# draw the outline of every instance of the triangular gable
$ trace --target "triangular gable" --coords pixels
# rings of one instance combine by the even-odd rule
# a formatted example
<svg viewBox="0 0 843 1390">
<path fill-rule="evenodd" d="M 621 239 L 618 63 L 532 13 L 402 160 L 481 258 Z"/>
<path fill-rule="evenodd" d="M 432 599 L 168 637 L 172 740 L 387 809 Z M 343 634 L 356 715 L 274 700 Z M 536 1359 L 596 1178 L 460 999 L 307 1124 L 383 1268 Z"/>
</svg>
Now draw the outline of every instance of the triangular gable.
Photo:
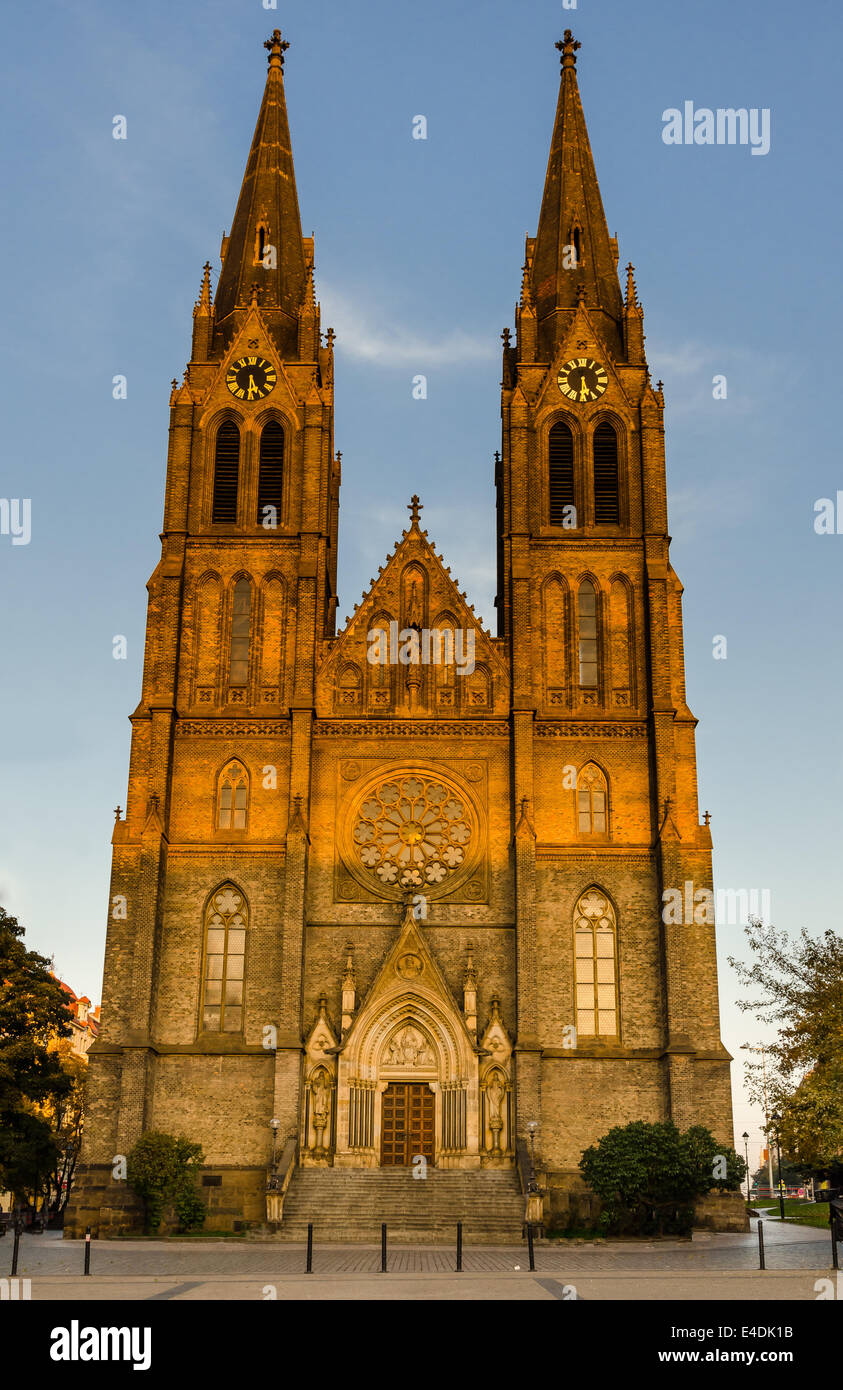
<svg viewBox="0 0 843 1390">
<path fill-rule="evenodd" d="M 251 403 L 252 408 L 259 409 L 274 406 L 288 414 L 294 427 L 298 429 L 302 427 L 300 393 L 293 387 L 284 362 L 280 356 L 264 323 L 258 305 L 252 304 L 227 350 L 203 399 L 203 421 L 209 411 L 216 411 L 226 405 L 242 410 L 244 403 L 232 396 L 226 385 L 226 376 L 232 363 L 243 357 L 263 357 L 273 365 L 277 378 L 276 386 L 268 395 Z"/>
<path fill-rule="evenodd" d="M 593 323 L 585 303 L 579 302 L 568 329 L 557 350 L 548 372 L 542 383 L 535 404 L 537 408 L 551 404 L 558 407 L 560 403 L 569 404 L 565 397 L 560 394 L 557 381 L 560 370 L 567 362 L 581 358 L 592 359 L 603 365 L 608 377 L 608 386 L 599 400 L 590 403 L 590 409 L 621 403 L 625 408 L 632 404 L 618 374 L 614 359 Z M 578 408 L 571 403 L 573 409 Z"/>
<path fill-rule="evenodd" d="M 433 1014 L 447 1018 L 461 1052 L 477 1053 L 477 1046 L 469 1031 L 463 1015 L 414 915 L 412 901 L 405 902 L 404 916 L 398 937 L 388 953 L 339 1050 L 343 1053 L 355 1053 L 361 1042 L 371 1031 L 374 1022 L 382 1015 L 390 1013 L 390 1005 L 400 1001 L 407 1019 L 411 1017 L 424 1032 L 427 1017 Z"/>
<path fill-rule="evenodd" d="M 508 706 L 508 672 L 506 664 L 473 608 L 414 516 L 411 526 L 405 530 L 340 633 L 333 640 L 317 675 L 317 703 L 323 712 L 332 709 L 336 690 L 346 686 L 351 693 L 348 704 L 362 708 L 363 702 L 355 693 L 371 673 L 369 633 L 377 627 L 389 633 L 390 665 L 395 666 L 394 650 L 401 632 L 412 626 L 428 630 L 439 624 L 473 636 L 474 676 L 466 674 L 465 681 L 479 680 L 479 672 L 489 687 L 489 699 L 485 707 L 477 701 L 485 714 Z M 419 582 L 413 586 L 412 569 L 417 569 Z M 410 585 L 404 579 L 410 569 Z"/>
</svg>

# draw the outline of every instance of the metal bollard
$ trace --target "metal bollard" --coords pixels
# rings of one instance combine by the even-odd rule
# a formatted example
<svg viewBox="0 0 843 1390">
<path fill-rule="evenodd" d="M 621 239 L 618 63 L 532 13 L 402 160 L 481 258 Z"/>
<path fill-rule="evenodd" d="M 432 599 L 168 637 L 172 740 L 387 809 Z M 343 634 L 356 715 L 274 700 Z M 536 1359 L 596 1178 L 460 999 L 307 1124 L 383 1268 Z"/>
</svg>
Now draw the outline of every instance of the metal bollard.
<svg viewBox="0 0 843 1390">
<path fill-rule="evenodd" d="M 535 1260 L 534 1243 L 533 1224 L 528 1222 L 527 1227 L 528 1253 L 529 1257 L 529 1271 L 535 1272 Z"/>
<path fill-rule="evenodd" d="M 760 1261 L 759 1269 L 763 1270 L 766 1269 L 763 1230 L 763 1220 L 759 1218 L 758 1223 L 759 1257 Z"/>
<path fill-rule="evenodd" d="M 14 1242 L 12 1260 L 11 1277 L 17 1276 L 20 1236 L 21 1230 L 20 1221 L 16 1218 L 14 1224 Z"/>
<path fill-rule="evenodd" d="M 306 1274 L 312 1273 L 313 1234 L 313 1224 L 308 1222 L 307 1234 Z"/>
<path fill-rule="evenodd" d="M 381 1229 L 381 1272 L 387 1272 L 387 1224 L 382 1222 Z"/>
<path fill-rule="evenodd" d="M 462 1223 L 461 1221 L 457 1223 L 457 1243 L 456 1266 L 456 1272 L 462 1272 Z"/>
<path fill-rule="evenodd" d="M 833 1205 L 830 1204 L 829 1209 L 831 1234 L 832 1248 L 832 1266 L 835 1270 L 839 1269 L 839 1260 L 837 1246 L 838 1233 L 837 1230 L 837 1220 Z"/>
<path fill-rule="evenodd" d="M 84 1276 L 90 1276 L 91 1244 L 91 1228 L 86 1226 L 85 1243 L 84 1270 Z"/>
</svg>

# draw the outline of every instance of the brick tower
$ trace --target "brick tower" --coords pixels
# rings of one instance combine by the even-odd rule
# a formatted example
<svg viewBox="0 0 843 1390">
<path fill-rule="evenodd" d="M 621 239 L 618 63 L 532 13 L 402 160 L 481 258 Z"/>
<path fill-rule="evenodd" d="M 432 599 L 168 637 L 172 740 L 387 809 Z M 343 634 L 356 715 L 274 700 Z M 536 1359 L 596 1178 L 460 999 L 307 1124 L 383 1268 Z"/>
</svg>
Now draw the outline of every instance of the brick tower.
<svg viewBox="0 0 843 1390">
<path fill-rule="evenodd" d="M 643 314 L 630 264 L 623 296 L 618 276 L 618 243 L 608 230 L 578 89 L 575 40 L 567 30 L 561 51 L 561 84 L 537 235 L 527 239 L 515 346 L 504 336 L 501 453 L 498 469 L 498 610 L 512 671 L 513 805 L 521 809 L 515 837 L 519 1105 L 542 1117 L 544 1162 L 561 1170 L 612 1121 L 670 1115 L 680 1127 L 702 1121 L 731 1144 L 730 1058 L 720 1042 L 713 921 L 661 922 L 665 891 L 712 890 L 709 820 L 699 824 L 693 716 L 685 700 L 680 583 L 668 559 L 663 389 L 652 386 L 644 348 Z M 576 1031 L 576 1047 L 559 1045 L 557 985 Z M 580 895 L 589 876 L 598 884 L 590 900 Z M 574 913 L 574 957 L 568 935 Z"/>
<path fill-rule="evenodd" d="M 215 1227 L 267 1221 L 284 1231 L 279 1191 L 293 1174 L 288 1206 L 338 1203 L 348 1168 L 364 1184 L 424 1156 L 436 1180 L 409 1190 L 453 1202 L 515 1202 L 530 1135 L 550 1217 L 580 1197 L 579 1154 L 613 1125 L 635 1118 L 705 1124 L 730 1144 L 729 1058 L 719 1038 L 714 929 L 708 920 L 662 920 L 665 890 L 711 890 L 711 838 L 698 816 L 693 719 L 684 697 L 681 587 L 668 558 L 662 387 L 651 386 L 632 266 L 622 295 L 577 88 L 575 41 L 565 33 L 559 101 L 537 234 L 528 238 L 514 345 L 504 332 L 501 453 L 498 462 L 498 636 L 486 631 L 422 527 L 420 499 L 412 498 L 409 523 L 343 630 L 335 632 L 339 459 L 333 448 L 333 331 L 321 335 L 312 243 L 301 232 L 283 84 L 284 43 L 274 31 L 261 110 L 213 302 L 208 265 L 194 312 L 192 353 L 182 385 L 173 384 L 161 560 L 151 579 L 142 697 L 134 715 L 126 818 L 115 823 L 101 1035 L 92 1050 L 83 1160 L 68 1212 L 67 1231 L 129 1229 L 138 1207 L 114 1163 L 148 1129 L 187 1135 L 205 1150 L 204 1191 Z M 353 1230 L 353 1213 L 336 1208 L 339 1235 Z"/>
</svg>

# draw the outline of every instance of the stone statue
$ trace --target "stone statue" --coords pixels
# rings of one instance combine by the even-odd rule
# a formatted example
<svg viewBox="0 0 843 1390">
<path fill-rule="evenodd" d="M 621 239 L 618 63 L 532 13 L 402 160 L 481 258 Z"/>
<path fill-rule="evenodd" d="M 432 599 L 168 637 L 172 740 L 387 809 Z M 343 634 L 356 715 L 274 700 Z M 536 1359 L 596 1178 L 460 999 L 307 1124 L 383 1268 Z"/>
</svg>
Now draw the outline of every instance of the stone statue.
<svg viewBox="0 0 843 1390">
<path fill-rule="evenodd" d="M 325 1070 L 321 1068 L 316 1071 L 311 1080 L 310 1086 L 312 1097 L 312 1112 L 315 1140 L 315 1150 L 320 1152 L 324 1150 L 324 1136 L 330 1120 L 331 1098 L 332 1087 L 330 1078 Z"/>
<path fill-rule="evenodd" d="M 393 1037 L 388 1047 L 388 1062 L 392 1065 L 410 1067 L 433 1065 L 433 1056 L 423 1036 L 413 1026 L 407 1026 Z"/>
<path fill-rule="evenodd" d="M 488 1111 L 489 1126 L 492 1134 L 492 1153 L 497 1156 L 501 1153 L 501 1133 L 504 1127 L 503 1108 L 506 1095 L 506 1091 L 498 1073 L 494 1072 L 486 1088 L 486 1096 Z"/>
</svg>

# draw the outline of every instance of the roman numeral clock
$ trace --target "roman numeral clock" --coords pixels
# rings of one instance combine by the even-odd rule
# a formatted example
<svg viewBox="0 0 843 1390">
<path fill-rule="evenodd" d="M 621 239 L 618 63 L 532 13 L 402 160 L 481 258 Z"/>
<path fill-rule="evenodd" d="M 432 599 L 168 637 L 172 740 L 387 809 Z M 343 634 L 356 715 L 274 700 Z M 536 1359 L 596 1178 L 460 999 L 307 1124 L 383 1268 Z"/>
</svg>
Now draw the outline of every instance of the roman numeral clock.
<svg viewBox="0 0 843 1390">
<path fill-rule="evenodd" d="M 226 384 L 229 390 L 237 399 L 250 401 L 263 399 L 273 390 L 277 380 L 275 369 L 269 361 L 260 356 L 246 356 L 233 362 L 226 375 Z"/>
<path fill-rule="evenodd" d="M 567 399 L 579 403 L 595 402 L 606 390 L 608 383 L 608 377 L 604 367 L 596 360 L 580 357 L 566 362 L 560 370 L 557 379 L 558 388 Z"/>
</svg>

